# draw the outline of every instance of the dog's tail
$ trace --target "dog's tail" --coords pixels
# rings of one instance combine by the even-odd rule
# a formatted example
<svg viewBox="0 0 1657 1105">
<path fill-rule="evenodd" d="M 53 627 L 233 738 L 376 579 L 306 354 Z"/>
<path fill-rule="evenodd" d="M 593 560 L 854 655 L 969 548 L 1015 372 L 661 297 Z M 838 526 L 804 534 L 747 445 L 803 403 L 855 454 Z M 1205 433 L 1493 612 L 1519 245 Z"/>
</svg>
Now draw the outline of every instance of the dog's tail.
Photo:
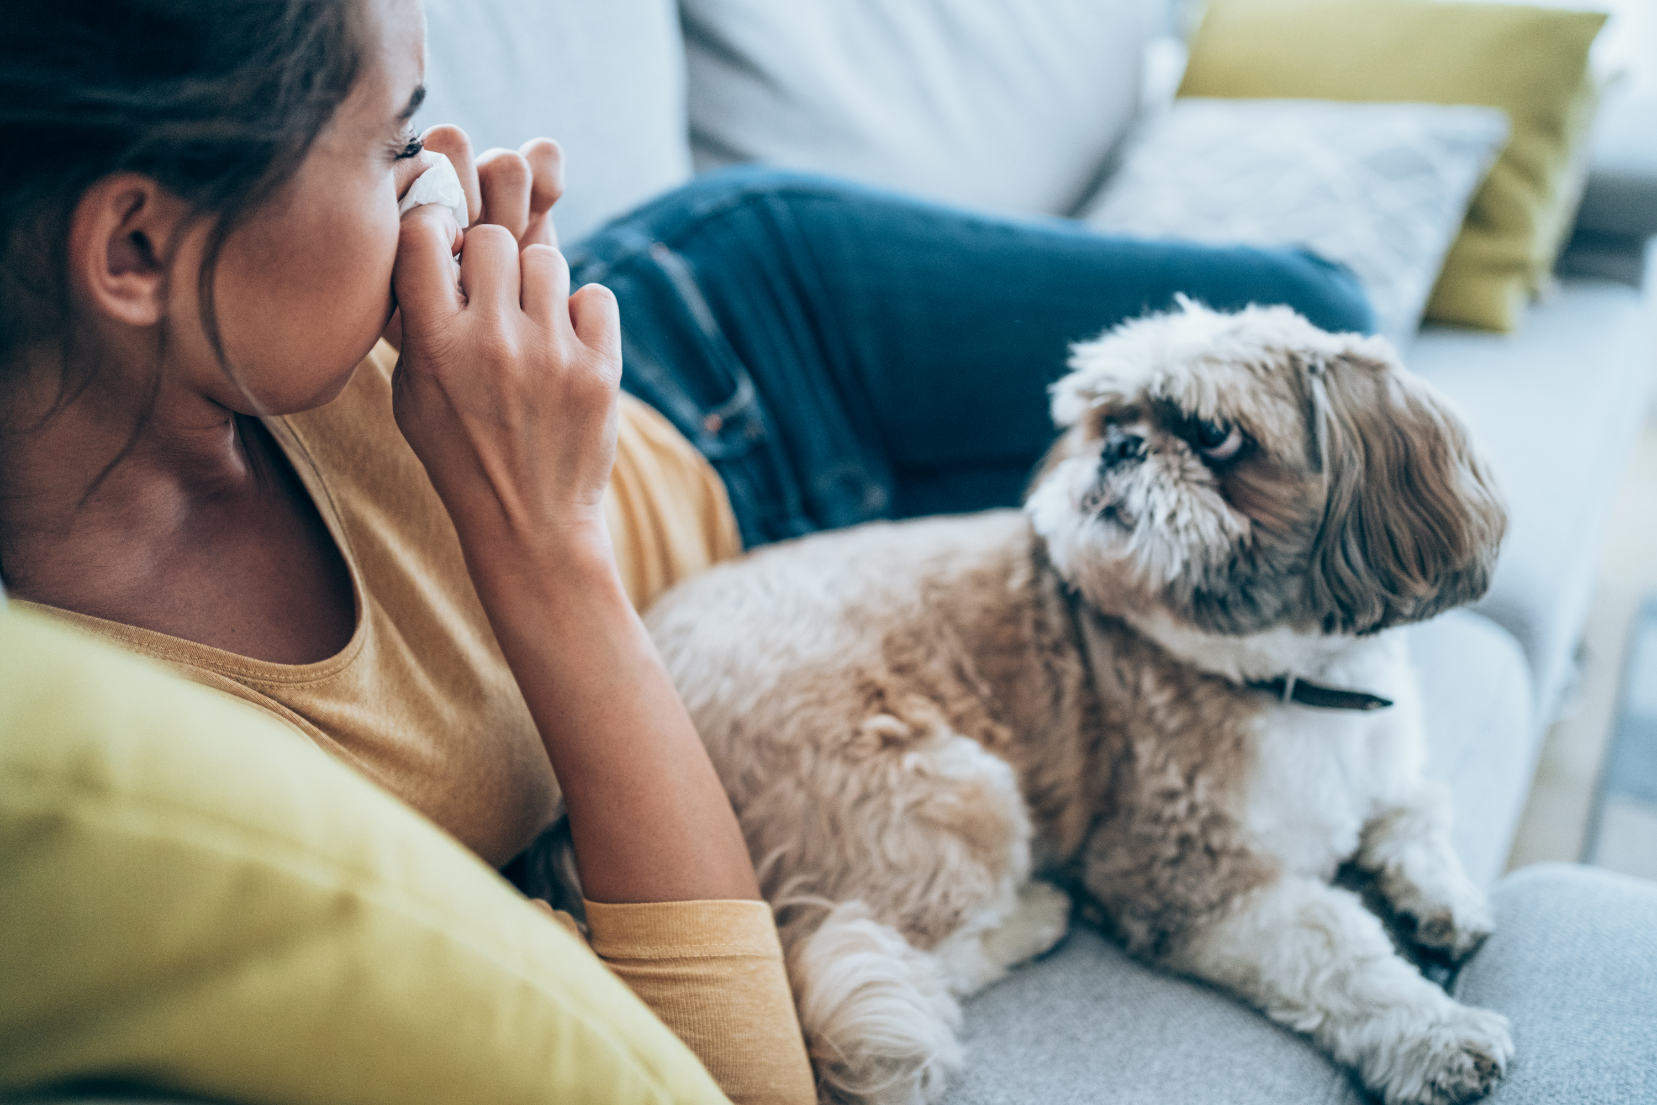
<svg viewBox="0 0 1657 1105">
<path fill-rule="evenodd" d="M 961 1065 L 961 1051 L 955 1032 L 961 1021 L 960 1007 L 950 993 L 937 958 L 914 948 L 893 928 L 875 920 L 862 901 L 831 905 L 825 917 L 819 911 L 785 926 L 782 933 L 801 1022 L 825 1102 L 863 1102 L 869 1105 L 928 1105 L 941 1097 L 950 1074 Z"/>
</svg>

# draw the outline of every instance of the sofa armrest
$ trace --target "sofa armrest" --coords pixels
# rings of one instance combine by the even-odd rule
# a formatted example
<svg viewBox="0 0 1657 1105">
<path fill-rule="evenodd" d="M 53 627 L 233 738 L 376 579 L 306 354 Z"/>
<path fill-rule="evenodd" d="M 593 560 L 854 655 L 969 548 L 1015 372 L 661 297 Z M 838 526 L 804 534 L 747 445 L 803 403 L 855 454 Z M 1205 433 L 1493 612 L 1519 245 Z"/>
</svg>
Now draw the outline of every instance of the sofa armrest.
<svg viewBox="0 0 1657 1105">
<path fill-rule="evenodd" d="M 1657 234 L 1657 91 L 1608 101 L 1597 120 L 1590 171 L 1576 225 L 1578 232 L 1603 237 L 1618 237 L 1642 240 Z"/>
<path fill-rule="evenodd" d="M 1657 235 L 1657 92 L 1611 98 L 1604 105 L 1596 122 L 1589 173 L 1572 237 L 1555 266 L 1559 276 L 1610 280 L 1638 288 L 1645 284 L 1650 254 L 1648 241 Z"/>
</svg>

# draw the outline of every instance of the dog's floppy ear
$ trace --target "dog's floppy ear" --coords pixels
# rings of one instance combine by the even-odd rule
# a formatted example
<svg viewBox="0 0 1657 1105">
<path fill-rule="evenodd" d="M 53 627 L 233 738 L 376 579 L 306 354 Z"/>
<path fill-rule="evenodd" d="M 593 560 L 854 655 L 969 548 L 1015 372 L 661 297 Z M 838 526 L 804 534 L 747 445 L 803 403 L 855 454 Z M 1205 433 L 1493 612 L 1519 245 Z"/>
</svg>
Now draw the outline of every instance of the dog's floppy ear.
<svg viewBox="0 0 1657 1105">
<path fill-rule="evenodd" d="M 1315 428 L 1315 446 L 1327 489 L 1324 515 L 1313 558 L 1312 600 L 1326 632 L 1366 633 L 1425 618 L 1478 598 L 1487 590 L 1506 522 L 1505 510 L 1489 474 L 1474 452 L 1462 424 L 1424 382 L 1372 355 L 1351 351 L 1310 362 L 1306 368 Z"/>
</svg>

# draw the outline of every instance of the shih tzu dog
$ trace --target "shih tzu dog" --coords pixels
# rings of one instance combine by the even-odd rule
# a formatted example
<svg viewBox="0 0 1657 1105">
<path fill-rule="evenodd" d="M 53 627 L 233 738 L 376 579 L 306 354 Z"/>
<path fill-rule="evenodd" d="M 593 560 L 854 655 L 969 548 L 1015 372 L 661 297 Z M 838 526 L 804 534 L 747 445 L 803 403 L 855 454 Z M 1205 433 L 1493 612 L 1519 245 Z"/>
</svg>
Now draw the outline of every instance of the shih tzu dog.
<svg viewBox="0 0 1657 1105">
<path fill-rule="evenodd" d="M 1073 888 L 1136 955 L 1224 987 L 1313 1040 L 1391 1103 L 1464 1101 L 1487 1092 L 1513 1051 L 1504 1017 L 1459 1004 L 1396 954 L 1378 918 L 1330 880 L 1344 861 L 1365 869 L 1421 945 L 1458 960 L 1489 934 L 1492 913 L 1450 848 L 1445 794 L 1423 778 L 1424 741 L 1417 684 L 1399 627 L 1472 600 L 1485 591 L 1505 524 L 1504 510 L 1459 421 L 1383 340 L 1322 332 L 1285 307 L 1221 314 L 1184 300 L 1174 312 L 1133 321 L 1074 349 L 1070 372 L 1051 392 L 1061 435 L 1033 481 L 1024 510 L 870 525 L 773 546 L 687 581 L 652 608 L 646 619 L 728 789 L 779 922 L 804 1028 L 827 1098 L 875 1102 L 935 1101 L 959 1056 L 957 1001 L 1054 944 L 1067 929 Z"/>
</svg>

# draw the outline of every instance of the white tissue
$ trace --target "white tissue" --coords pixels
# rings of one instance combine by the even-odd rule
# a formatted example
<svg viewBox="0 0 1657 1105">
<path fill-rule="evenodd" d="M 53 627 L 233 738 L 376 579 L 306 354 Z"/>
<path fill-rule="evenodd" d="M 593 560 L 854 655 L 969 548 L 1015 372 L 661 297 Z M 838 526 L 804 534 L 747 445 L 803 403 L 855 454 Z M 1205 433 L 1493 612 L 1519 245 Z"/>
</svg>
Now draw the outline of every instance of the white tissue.
<svg viewBox="0 0 1657 1105">
<path fill-rule="evenodd" d="M 452 211 L 460 228 L 465 230 L 469 221 L 465 194 L 453 165 L 444 154 L 435 154 L 437 161 L 415 180 L 399 204 L 399 216 L 417 207 L 428 204 L 435 204 L 447 207 Z"/>
</svg>

